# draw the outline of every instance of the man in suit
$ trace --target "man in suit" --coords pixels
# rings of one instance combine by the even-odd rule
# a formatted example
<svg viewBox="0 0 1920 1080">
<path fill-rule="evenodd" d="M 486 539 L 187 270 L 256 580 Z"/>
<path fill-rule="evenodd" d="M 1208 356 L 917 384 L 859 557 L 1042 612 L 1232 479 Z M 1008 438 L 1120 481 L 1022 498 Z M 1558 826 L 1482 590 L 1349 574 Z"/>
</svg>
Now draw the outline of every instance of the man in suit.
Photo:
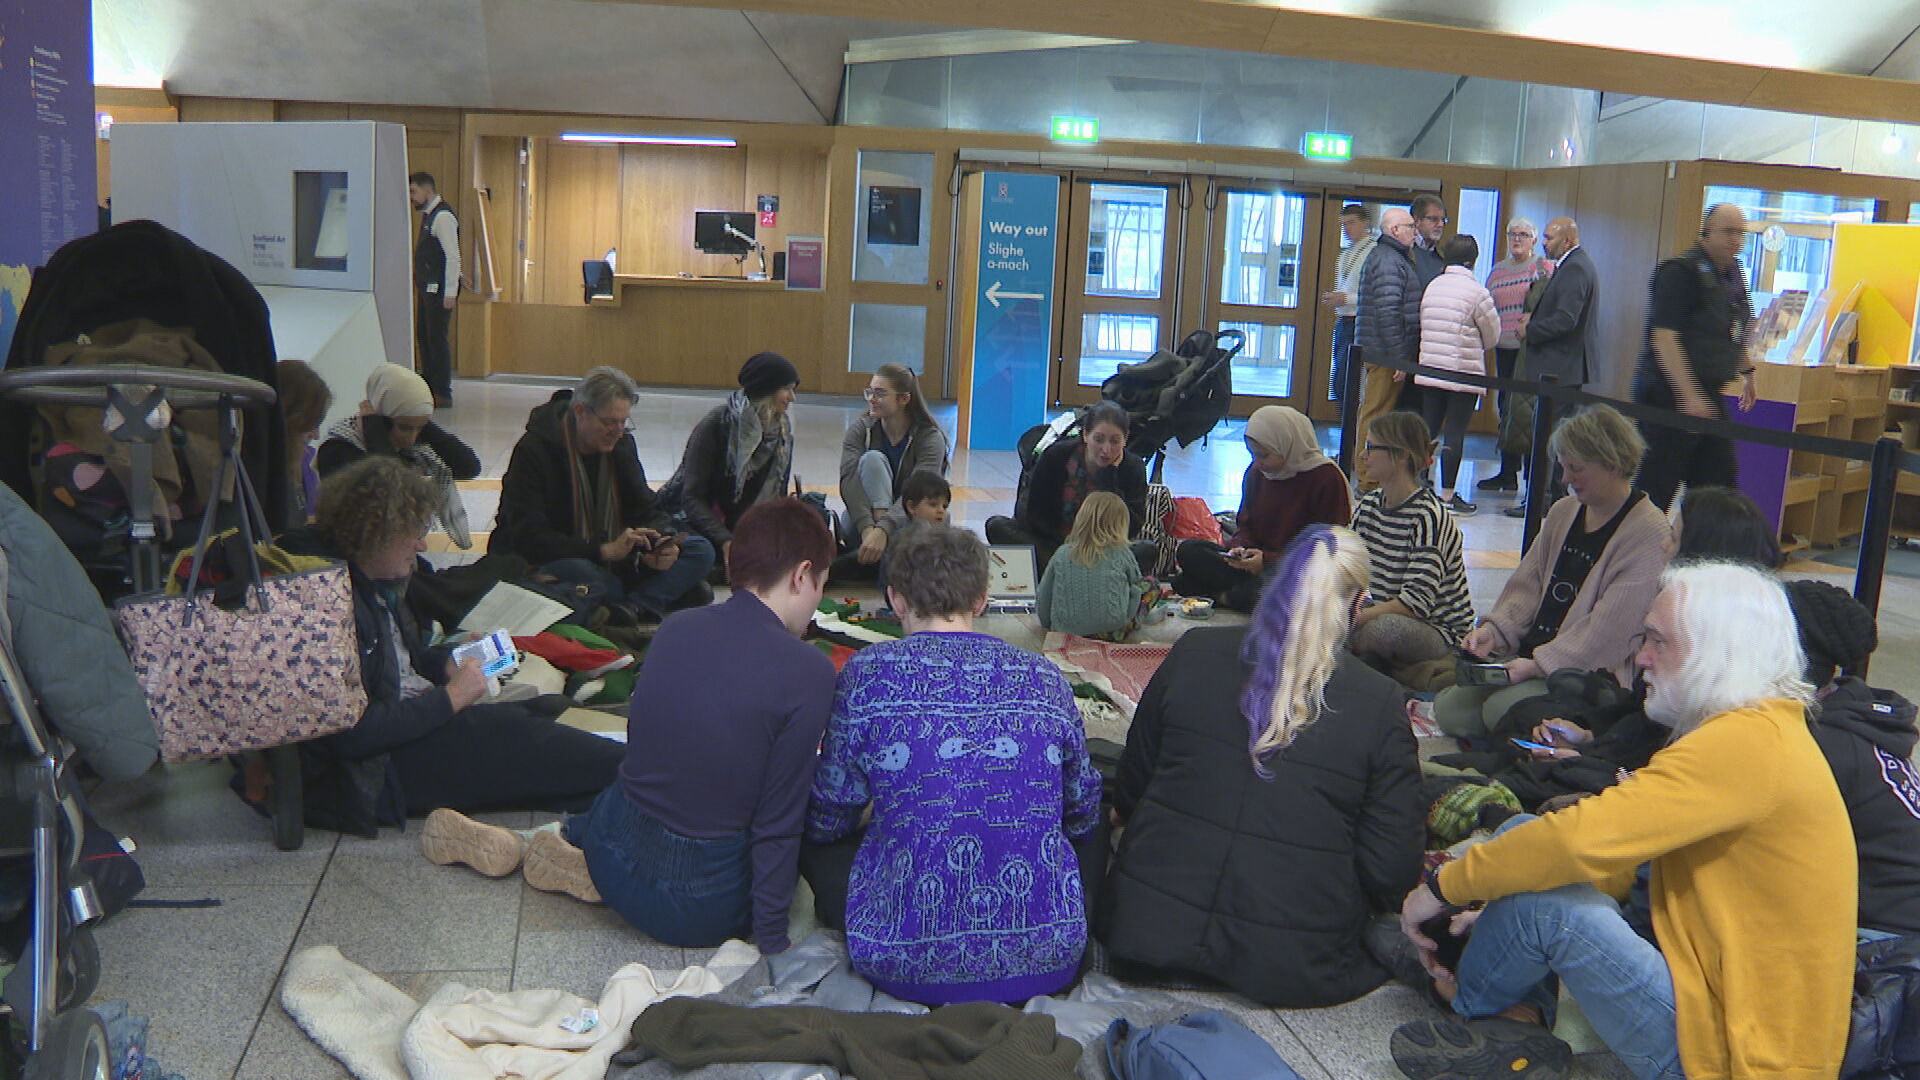
<svg viewBox="0 0 1920 1080">
<path fill-rule="evenodd" d="M 1578 223 L 1564 216 L 1547 223 L 1542 241 L 1546 255 L 1558 265 L 1546 283 L 1533 312 L 1521 315 L 1520 334 L 1524 342 L 1524 376 L 1536 380 L 1551 374 L 1560 385 L 1583 386 L 1590 380 L 1592 358 L 1597 355 L 1598 326 L 1594 310 L 1597 293 L 1597 271 L 1589 254 L 1580 245 Z M 1524 500 L 1507 510 L 1508 516 L 1525 516 Z"/>
</svg>

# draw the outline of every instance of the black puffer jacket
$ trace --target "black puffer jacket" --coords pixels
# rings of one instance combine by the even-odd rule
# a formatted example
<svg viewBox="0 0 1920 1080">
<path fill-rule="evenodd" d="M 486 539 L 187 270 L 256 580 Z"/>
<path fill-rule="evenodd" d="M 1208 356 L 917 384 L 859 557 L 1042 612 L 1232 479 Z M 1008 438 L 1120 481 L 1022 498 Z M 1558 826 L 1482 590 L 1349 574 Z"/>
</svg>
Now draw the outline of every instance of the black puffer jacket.
<svg viewBox="0 0 1920 1080">
<path fill-rule="evenodd" d="M 598 561 L 599 541 L 583 536 L 575 526 L 575 484 L 562 426 L 571 406 L 572 390 L 559 390 L 544 404 L 531 409 L 524 434 L 516 443 L 503 478 L 495 528 L 487 546 L 490 553 L 518 555 L 535 568 L 567 557 Z M 633 436 L 624 434 L 611 452 L 605 454 L 594 468 L 612 467 L 622 526 L 671 530 L 671 521 L 657 509 L 655 494 L 648 485 Z"/>
<path fill-rule="evenodd" d="M 1845 677 L 1821 700 L 1814 736 L 1832 769 L 1850 816 L 1859 860 L 1859 924 L 1863 927 L 1903 935 L 1920 934 L 1920 774 L 1911 761 L 1916 744 L 1915 705 L 1893 691 L 1875 690 L 1857 678 Z"/>
<path fill-rule="evenodd" d="M 1238 698 L 1247 672 L 1240 658 L 1245 628 L 1203 628 L 1185 634 L 1151 682 L 1133 722 L 1113 795 L 1127 826 L 1097 912 L 1097 934 L 1118 959 L 1209 975 L 1262 1004 L 1293 1008 L 1326 1006 L 1359 998 L 1388 978 L 1361 944 L 1371 914 L 1396 910 L 1420 874 L 1425 827 L 1416 748 L 1398 685 L 1344 653 L 1325 691 L 1326 712 L 1270 761 L 1271 782 L 1254 774 Z"/>
</svg>

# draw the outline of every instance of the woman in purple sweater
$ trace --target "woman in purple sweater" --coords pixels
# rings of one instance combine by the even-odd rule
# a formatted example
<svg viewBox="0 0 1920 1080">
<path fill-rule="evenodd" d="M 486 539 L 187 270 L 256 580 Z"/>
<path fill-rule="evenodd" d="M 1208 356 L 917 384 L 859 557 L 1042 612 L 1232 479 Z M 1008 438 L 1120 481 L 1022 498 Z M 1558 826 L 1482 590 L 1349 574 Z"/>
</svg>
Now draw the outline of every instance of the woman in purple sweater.
<svg viewBox="0 0 1920 1080">
<path fill-rule="evenodd" d="M 1074 979 L 1087 938 L 1083 880 L 1097 883 L 1104 869 L 1099 776 L 1088 759 L 1080 716 L 1065 676 L 1045 658 L 971 629 L 988 598 L 988 552 L 977 536 L 941 525 L 915 530 L 890 550 L 888 598 L 910 635 L 860 651 L 844 668 L 812 792 L 806 839 L 801 859 L 823 925 L 844 925 L 853 967 L 883 992 L 930 1006 L 970 1001 L 1015 1002 L 1058 991 Z M 855 834 L 870 807 L 872 824 Z"/>
</svg>

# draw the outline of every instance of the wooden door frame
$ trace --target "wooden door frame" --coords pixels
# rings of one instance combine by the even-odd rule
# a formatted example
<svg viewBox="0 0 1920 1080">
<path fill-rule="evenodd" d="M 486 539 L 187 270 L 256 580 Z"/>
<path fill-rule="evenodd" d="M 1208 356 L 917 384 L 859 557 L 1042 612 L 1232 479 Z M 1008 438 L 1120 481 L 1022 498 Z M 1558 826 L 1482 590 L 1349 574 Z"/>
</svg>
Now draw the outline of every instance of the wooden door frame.
<svg viewBox="0 0 1920 1080">
<path fill-rule="evenodd" d="M 1322 190 L 1316 187 L 1236 178 L 1211 178 L 1206 241 L 1206 289 L 1200 303 L 1200 327 L 1211 331 L 1224 321 L 1256 322 L 1273 326 L 1291 326 L 1295 330 L 1290 389 L 1294 392 L 1285 398 L 1235 393 L 1231 407 L 1232 415 L 1245 415 L 1266 404 L 1283 404 L 1302 409 L 1302 386 L 1300 362 L 1303 344 L 1310 348 L 1319 331 L 1316 311 L 1320 290 L 1312 284 L 1318 281 L 1322 241 L 1315 233 L 1315 219 L 1324 214 Z M 1225 275 L 1227 253 L 1227 218 L 1220 203 L 1233 193 L 1303 197 L 1305 204 L 1295 285 L 1299 297 L 1293 309 L 1226 303 L 1217 297 Z"/>
<path fill-rule="evenodd" d="M 1066 239 L 1057 249 L 1054 381 L 1051 388 L 1053 403 L 1080 408 L 1101 400 L 1099 386 L 1082 386 L 1078 380 L 1080 324 L 1086 314 L 1125 313 L 1124 308 L 1145 306 L 1144 298 L 1087 296 L 1085 287 L 1089 234 L 1091 186 L 1100 183 L 1166 188 L 1168 197 L 1162 241 L 1161 296 L 1150 303 L 1158 305 L 1161 328 L 1154 347 L 1170 348 L 1180 333 L 1184 258 L 1187 254 L 1185 225 L 1190 200 L 1184 197 L 1187 178 L 1109 170 L 1060 170 L 1064 197 L 1060 204 L 1060 235 Z M 1070 361 L 1066 355 L 1072 343 L 1075 355 Z M 1082 182 L 1086 205 L 1082 206 Z"/>
</svg>

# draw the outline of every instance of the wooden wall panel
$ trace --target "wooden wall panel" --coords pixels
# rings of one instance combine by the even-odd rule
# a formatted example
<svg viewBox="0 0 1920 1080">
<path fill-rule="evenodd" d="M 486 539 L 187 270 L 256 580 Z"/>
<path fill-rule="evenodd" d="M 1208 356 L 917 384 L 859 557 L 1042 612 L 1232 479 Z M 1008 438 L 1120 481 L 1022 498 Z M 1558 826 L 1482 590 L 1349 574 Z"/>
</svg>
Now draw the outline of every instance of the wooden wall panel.
<svg viewBox="0 0 1920 1080">
<path fill-rule="evenodd" d="M 733 257 L 704 255 L 693 246 L 693 213 L 697 210 L 743 210 L 742 198 L 745 187 L 748 153 L 744 148 L 625 146 L 620 148 L 620 233 L 618 269 L 621 274 L 671 275 L 684 271 L 698 276 L 737 274 Z"/>
<path fill-rule="evenodd" d="M 1580 168 L 1578 200 L 1573 217 L 1580 223 L 1582 243 L 1594 261 L 1599 279 L 1596 314 L 1599 324 L 1600 360 L 1593 363 L 1592 386 L 1621 399 L 1628 395 L 1641 348 L 1648 303 L 1647 284 L 1657 263 L 1669 253 L 1662 249 L 1658 224 L 1663 219 L 1666 187 L 1664 163 L 1649 163 Z"/>
<path fill-rule="evenodd" d="M 584 305 L 581 260 L 600 258 L 619 241 L 620 162 L 618 148 L 611 146 L 570 144 L 545 140 L 538 152 L 543 155 L 543 197 L 537 205 L 532 243 L 534 265 L 529 276 L 528 298 L 535 303 Z"/>
<path fill-rule="evenodd" d="M 491 277 L 486 277 L 485 256 L 479 251 L 480 235 L 475 233 L 475 279 L 484 294 L 498 289 L 497 301 L 515 303 L 524 301 L 521 246 L 523 224 L 516 210 L 521 205 L 518 155 L 522 140 L 508 137 L 490 137 L 476 140 L 474 186 L 485 191 L 484 206 L 490 243 Z"/>
<path fill-rule="evenodd" d="M 274 122 L 277 118 L 277 103 L 269 100 L 218 98 L 184 96 L 178 99 L 180 122 Z"/>
<path fill-rule="evenodd" d="M 822 374 L 821 335 L 826 293 L 791 292 L 771 285 L 722 287 L 644 287 L 623 289 L 620 307 L 537 304 L 490 305 L 494 369 L 526 374 L 578 376 L 597 364 L 614 364 L 647 385 L 730 386 L 743 359 L 759 351 L 774 350 L 788 357 L 798 369 L 803 386 L 820 387 Z"/>
</svg>

